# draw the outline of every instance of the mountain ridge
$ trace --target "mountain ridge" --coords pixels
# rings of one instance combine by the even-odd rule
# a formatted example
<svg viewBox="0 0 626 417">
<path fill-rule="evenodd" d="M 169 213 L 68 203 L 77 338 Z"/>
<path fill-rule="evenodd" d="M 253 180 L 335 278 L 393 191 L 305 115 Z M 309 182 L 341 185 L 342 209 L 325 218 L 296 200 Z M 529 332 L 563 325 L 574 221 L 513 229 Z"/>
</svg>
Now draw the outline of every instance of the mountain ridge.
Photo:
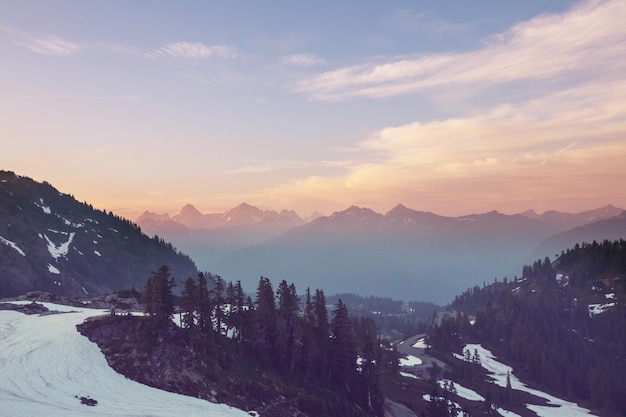
<svg viewBox="0 0 626 417">
<path fill-rule="evenodd" d="M 27 177 L 18 176 L 8 171 L 0 171 L 0 291 L 0 297 L 12 296 L 32 291 L 47 291 L 60 295 L 73 296 L 100 295 L 120 289 L 133 287 L 141 289 L 152 271 L 164 264 L 170 264 L 177 278 L 197 275 L 197 269 L 193 261 L 161 238 L 145 236 L 138 225 L 108 212 L 94 209 L 90 204 L 78 202 L 72 195 L 62 193 L 46 182 L 39 183 Z"/>
</svg>

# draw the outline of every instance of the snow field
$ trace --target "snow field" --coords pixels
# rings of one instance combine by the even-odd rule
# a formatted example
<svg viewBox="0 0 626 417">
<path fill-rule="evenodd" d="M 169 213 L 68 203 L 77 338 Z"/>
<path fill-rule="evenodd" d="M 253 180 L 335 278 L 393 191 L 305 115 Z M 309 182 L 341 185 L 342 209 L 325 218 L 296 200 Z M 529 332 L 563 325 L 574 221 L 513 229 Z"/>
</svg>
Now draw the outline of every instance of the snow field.
<svg viewBox="0 0 626 417">
<path fill-rule="evenodd" d="M 68 313 L 37 316 L 11 311 L 0 311 L 0 405 L 0 416 L 13 417 L 22 416 L 76 417 L 89 416 L 112 417 L 168 417 L 172 416 L 249 417 L 250 413 L 227 406 L 155 389 L 130 380 L 119 374 L 109 367 L 104 356 L 96 345 L 78 333 L 75 326 L 90 317 L 109 313 L 103 310 L 86 309 L 42 303 L 52 310 L 64 311 Z M 81 404 L 80 397 L 92 398 L 98 402 L 94 407 Z"/>
</svg>

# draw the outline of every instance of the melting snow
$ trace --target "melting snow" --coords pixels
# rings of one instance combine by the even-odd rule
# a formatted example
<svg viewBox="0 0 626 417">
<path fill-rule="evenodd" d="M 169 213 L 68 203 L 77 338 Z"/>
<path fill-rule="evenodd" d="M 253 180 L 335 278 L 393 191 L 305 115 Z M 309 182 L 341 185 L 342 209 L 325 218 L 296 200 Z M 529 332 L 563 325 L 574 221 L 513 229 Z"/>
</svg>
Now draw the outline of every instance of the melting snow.
<svg viewBox="0 0 626 417">
<path fill-rule="evenodd" d="M 457 395 L 465 399 L 473 401 L 485 401 L 485 398 L 471 389 L 463 387 L 463 386 L 455 382 L 454 383 L 454 387 L 456 390 Z M 446 385 L 450 384 L 451 380 L 438 380 L 437 382 L 440 388 L 445 389 Z"/>
<path fill-rule="evenodd" d="M 450 400 L 446 400 L 449 406 L 454 405 L 456 412 L 455 417 L 463 417 L 463 412 L 459 404 Z M 421 397 L 425 400 L 430 402 L 431 400 L 431 395 L 429 394 L 425 394 Z"/>
<path fill-rule="evenodd" d="M 108 417 L 168 417 L 180 415 L 192 417 L 208 416 L 215 417 L 249 417 L 253 414 L 221 404 L 214 404 L 207 401 L 163 391 L 129 380 L 109 367 L 104 356 L 98 347 L 76 331 L 76 326 L 89 317 L 108 313 L 107 311 L 54 305 L 43 302 L 50 310 L 74 311 L 70 313 L 39 316 L 27 315 L 13 311 L 0 311 L 0 360 L 2 375 L 0 379 L 0 415 L 13 416 L 81 417 L 85 416 Z M 80 397 L 95 399 L 98 403 L 92 407 L 81 404 Z"/>
<path fill-rule="evenodd" d="M 425 341 L 425 338 L 421 338 L 417 340 L 415 344 L 413 344 L 413 347 L 416 348 L 420 349 L 424 349 L 428 348 L 428 347 Z"/>
<path fill-rule="evenodd" d="M 13 242 L 0 236 L 0 242 L 4 243 L 6 245 L 10 246 L 20 254 L 23 256 L 26 256 L 24 252 Z"/>
<path fill-rule="evenodd" d="M 616 304 L 617 303 L 613 302 L 612 303 L 602 304 L 589 304 L 588 308 L 589 310 L 589 315 L 591 316 L 603 313 L 608 309 L 616 305 Z"/>
<path fill-rule="evenodd" d="M 85 226 L 85 224 L 83 223 L 74 223 L 67 219 L 59 216 L 67 226 L 71 226 L 75 228 L 81 228 Z"/>
<path fill-rule="evenodd" d="M 51 273 L 56 274 L 60 274 L 60 272 L 57 268 L 50 264 L 48 264 L 48 271 Z"/>
<path fill-rule="evenodd" d="M 66 257 L 69 249 L 69 245 L 70 245 L 74 237 L 75 233 L 71 232 L 67 241 L 63 243 L 58 246 L 54 243 L 44 234 L 43 236 L 48 243 L 48 250 L 52 257 L 56 259 L 60 257 Z M 63 232 L 57 232 L 53 230 L 49 229 L 51 231 L 56 233 L 67 234 Z"/>
<path fill-rule="evenodd" d="M 496 384 L 502 387 L 506 387 L 507 372 L 510 376 L 511 387 L 514 389 L 527 392 L 538 397 L 547 399 L 549 406 L 541 406 L 530 404 L 525 405 L 531 410 L 535 412 L 539 417 L 570 417 L 595 416 L 589 410 L 578 406 L 577 404 L 566 401 L 550 395 L 544 392 L 530 388 L 524 384 L 514 375 L 511 367 L 498 362 L 490 351 L 484 348 L 479 344 L 467 344 L 463 350 L 467 349 L 471 352 L 477 351 L 481 359 L 481 363 L 482 367 L 489 371 Z"/>
<path fill-rule="evenodd" d="M 416 379 L 420 379 L 417 376 L 410 373 L 405 373 L 407 372 L 400 371 L 400 374 L 401 376 Z"/>
<path fill-rule="evenodd" d="M 44 201 L 43 198 L 40 198 L 41 205 L 35 203 L 36 206 L 40 207 L 45 214 L 51 214 L 51 210 L 49 206 L 46 206 Z"/>
<path fill-rule="evenodd" d="M 418 358 L 412 355 L 407 355 L 407 358 L 400 358 L 399 363 L 400 361 L 400 366 L 414 366 L 421 365 L 422 363 L 421 359 Z"/>
<path fill-rule="evenodd" d="M 502 416 L 507 417 L 521 417 L 521 416 L 513 412 L 500 408 L 497 409 L 497 410 Z"/>
</svg>

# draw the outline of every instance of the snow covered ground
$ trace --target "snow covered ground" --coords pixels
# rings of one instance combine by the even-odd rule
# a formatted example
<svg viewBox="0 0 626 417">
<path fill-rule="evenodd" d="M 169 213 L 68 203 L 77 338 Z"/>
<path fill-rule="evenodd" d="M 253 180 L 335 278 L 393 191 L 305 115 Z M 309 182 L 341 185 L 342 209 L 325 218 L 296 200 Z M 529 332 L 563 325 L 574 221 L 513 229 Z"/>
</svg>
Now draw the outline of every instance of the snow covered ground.
<svg viewBox="0 0 626 417">
<path fill-rule="evenodd" d="M 406 358 L 400 358 L 399 361 L 400 366 L 408 366 L 406 367 L 422 365 L 422 360 L 412 355 L 406 355 Z"/>
<path fill-rule="evenodd" d="M 428 348 L 427 343 L 426 345 L 425 338 L 423 337 L 419 339 L 418 339 L 414 345 L 413 343 L 413 347 L 415 348 L 424 349 Z"/>
<path fill-rule="evenodd" d="M 454 381 L 454 387 L 458 396 L 473 401 L 485 401 L 484 397 L 474 391 L 459 384 Z M 446 386 L 450 384 L 451 380 L 438 380 L 437 382 L 440 388 L 445 389 Z"/>
<path fill-rule="evenodd" d="M 497 361 L 494 355 L 489 350 L 484 348 L 479 344 L 469 344 L 463 347 L 473 354 L 475 350 L 480 356 L 482 367 L 489 371 L 496 384 L 502 387 L 506 387 L 507 372 L 510 374 L 511 387 L 516 390 L 524 391 L 541 398 L 545 398 L 548 402 L 549 406 L 542 406 L 527 404 L 527 408 L 533 411 L 540 417 L 582 417 L 595 416 L 589 410 L 578 406 L 577 404 L 566 401 L 550 395 L 544 392 L 530 388 L 521 382 L 518 378 L 513 375 L 513 368 Z M 463 356 L 457 355 L 458 359 L 463 359 Z"/>
<path fill-rule="evenodd" d="M 97 416 L 102 417 L 168 417 L 172 416 L 249 417 L 256 414 L 247 412 L 224 405 L 214 404 L 205 401 L 152 388 L 127 379 L 109 367 L 104 356 L 96 345 L 78 333 L 75 326 L 91 316 L 108 313 L 101 310 L 85 309 L 42 303 L 51 310 L 64 311 L 68 313 L 39 316 L 35 315 L 28 316 L 15 311 L 0 311 L 0 417 L 34 416 L 67 417 Z M 97 400 L 95 407 L 81 404 L 80 397 Z"/>
</svg>

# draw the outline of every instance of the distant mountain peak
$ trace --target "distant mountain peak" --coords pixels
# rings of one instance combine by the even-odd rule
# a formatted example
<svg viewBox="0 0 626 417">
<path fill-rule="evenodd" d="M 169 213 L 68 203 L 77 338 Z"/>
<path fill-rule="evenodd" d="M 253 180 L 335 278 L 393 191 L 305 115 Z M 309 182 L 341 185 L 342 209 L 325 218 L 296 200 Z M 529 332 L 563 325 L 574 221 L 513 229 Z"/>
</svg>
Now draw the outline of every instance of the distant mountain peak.
<svg viewBox="0 0 626 417">
<path fill-rule="evenodd" d="M 137 218 L 136 222 L 139 223 L 149 220 L 156 221 L 163 221 L 170 220 L 170 217 L 168 213 L 160 214 L 159 214 L 146 210 Z"/>
<path fill-rule="evenodd" d="M 540 220 L 551 225 L 556 226 L 562 231 L 568 230 L 594 222 L 611 218 L 619 215 L 624 210 L 609 204 L 608 204 L 602 207 L 577 213 L 571 213 L 561 212 L 554 210 L 549 210 L 539 215 L 533 210 L 529 210 L 521 213 L 522 216 Z"/>
<path fill-rule="evenodd" d="M 181 208 L 181 210 L 180 214 L 185 214 L 189 213 L 198 214 L 202 214 L 200 211 L 196 209 L 194 205 L 187 203 L 189 204 L 187 204 Z"/>
</svg>

